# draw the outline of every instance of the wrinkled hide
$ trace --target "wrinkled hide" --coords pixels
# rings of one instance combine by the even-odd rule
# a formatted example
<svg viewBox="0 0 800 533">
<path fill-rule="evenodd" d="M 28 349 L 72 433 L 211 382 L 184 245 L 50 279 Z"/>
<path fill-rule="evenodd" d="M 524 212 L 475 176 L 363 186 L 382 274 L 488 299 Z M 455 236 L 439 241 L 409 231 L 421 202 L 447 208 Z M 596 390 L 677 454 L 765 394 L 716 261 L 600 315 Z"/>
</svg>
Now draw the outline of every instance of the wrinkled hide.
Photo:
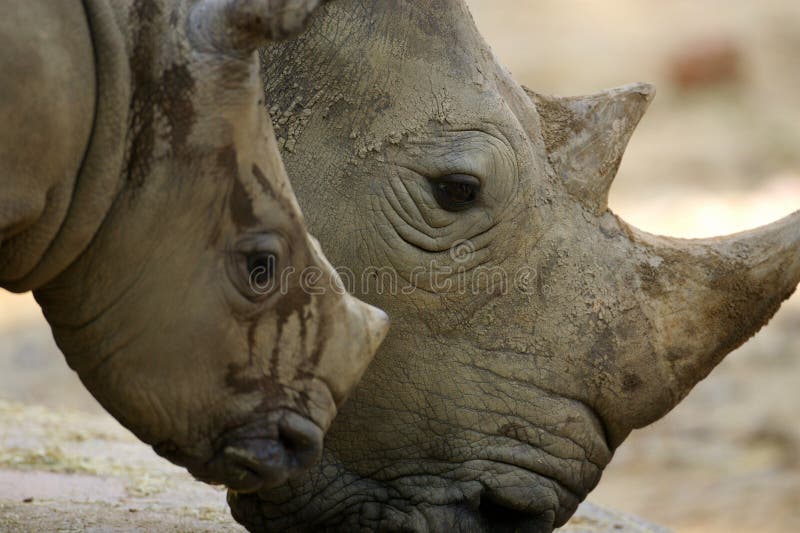
<svg viewBox="0 0 800 533">
<path fill-rule="evenodd" d="M 0 26 L 0 243 L 0 285 L 14 291 L 33 291 L 70 366 L 104 407 L 145 442 L 201 479 L 242 491 L 273 487 L 309 467 L 320 456 L 323 436 L 337 410 L 370 361 L 386 329 L 386 315 L 340 291 L 338 276 L 308 233 L 284 169 L 264 107 L 256 48 L 274 38 L 288 37 L 300 30 L 317 0 L 281 2 L 261 0 L 21 0 L 5 6 Z"/>
<path fill-rule="evenodd" d="M 267 98 L 298 198 L 333 262 L 374 278 L 396 276 L 398 288 L 357 285 L 361 297 L 388 310 L 394 328 L 327 437 L 322 464 L 275 493 L 230 497 L 236 518 L 253 530 L 342 531 L 547 531 L 565 522 L 599 479 L 613 452 L 633 429 L 647 425 L 667 413 L 728 353 L 760 329 L 793 291 L 800 277 L 800 213 L 751 232 L 716 239 L 684 240 L 649 235 L 630 226 L 607 209 L 607 193 L 627 141 L 654 93 L 648 85 L 635 85 L 580 98 L 555 98 L 524 91 L 496 62 L 461 0 L 404 1 L 343 0 L 326 5 L 299 40 L 269 46 L 263 56 Z"/>
</svg>

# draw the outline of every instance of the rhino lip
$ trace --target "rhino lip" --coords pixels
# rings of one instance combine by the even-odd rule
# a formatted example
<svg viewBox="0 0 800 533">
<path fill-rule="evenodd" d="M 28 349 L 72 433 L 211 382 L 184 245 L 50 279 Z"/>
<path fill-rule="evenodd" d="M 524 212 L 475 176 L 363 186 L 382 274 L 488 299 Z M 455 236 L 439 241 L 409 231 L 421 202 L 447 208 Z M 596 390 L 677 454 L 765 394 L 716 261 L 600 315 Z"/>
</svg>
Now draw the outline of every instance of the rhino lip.
<svg viewBox="0 0 800 533">
<path fill-rule="evenodd" d="M 257 470 L 245 462 L 232 461 L 225 457 L 225 452 L 217 453 L 207 458 L 202 458 L 187 454 L 183 452 L 170 443 L 160 443 L 153 447 L 157 454 L 176 465 L 186 468 L 193 477 L 199 481 L 213 485 L 223 485 L 232 490 L 239 492 L 254 492 L 262 488 L 263 482 Z"/>
<path fill-rule="evenodd" d="M 271 419 L 254 421 L 224 433 L 213 447 L 213 452 L 209 457 L 201 458 L 184 453 L 179 447 L 167 442 L 153 446 L 156 452 L 172 462 L 186 468 L 198 480 L 211 484 L 222 484 L 233 491 L 247 493 L 274 488 L 285 483 L 289 477 L 305 471 L 318 461 L 321 454 L 324 433 L 320 427 L 305 417 L 286 410 L 275 410 Z"/>
<path fill-rule="evenodd" d="M 574 482 L 539 468 L 532 468 L 530 461 L 510 461 L 494 458 L 486 461 L 497 466 L 521 472 L 532 477 L 523 482 L 516 482 L 508 485 L 498 480 L 486 480 L 481 483 L 482 487 L 476 497 L 469 498 L 464 502 L 489 532 L 528 532 L 551 531 L 555 521 L 571 513 L 570 509 L 583 499 L 584 492 Z M 541 494 L 528 489 L 540 484 L 555 487 L 555 499 L 543 498 Z"/>
<path fill-rule="evenodd" d="M 221 460 L 225 466 L 225 485 L 232 490 L 245 493 L 255 492 L 259 490 L 273 488 L 286 482 L 291 472 L 299 470 L 299 466 L 281 449 L 275 449 L 274 457 L 267 462 L 254 456 L 252 452 L 236 446 L 228 446 L 221 453 Z M 279 448 L 278 442 L 266 440 L 261 443 L 274 448 Z"/>
<path fill-rule="evenodd" d="M 176 464 L 183 466 L 198 480 L 213 485 L 222 485 L 235 492 L 250 493 L 279 486 L 285 483 L 290 476 L 307 469 L 318 458 L 316 453 L 308 454 L 298 457 L 296 453 L 288 448 L 279 438 L 256 437 L 247 439 L 242 439 L 219 448 L 208 460 L 200 460 L 173 452 L 166 455 L 162 450 L 156 450 L 159 454 Z"/>
<path fill-rule="evenodd" d="M 551 484 L 556 487 L 568 497 L 578 501 L 582 501 L 586 493 L 582 488 L 580 480 L 570 478 L 553 471 L 549 471 L 540 465 L 541 457 L 539 449 L 531 446 L 530 450 L 534 454 L 520 454 L 517 458 L 495 456 L 484 459 L 488 462 L 523 472 L 533 476 L 539 481 L 543 481 Z M 512 507 L 521 510 L 532 507 L 532 503 L 528 499 L 518 495 L 516 491 L 489 483 L 484 483 L 484 489 L 483 493 L 492 499 L 509 503 L 513 503 Z"/>
<path fill-rule="evenodd" d="M 229 448 L 223 452 L 224 469 L 211 467 L 207 470 L 198 472 L 190 469 L 195 478 L 206 483 L 217 485 L 221 484 L 233 491 L 243 493 L 251 493 L 266 488 L 279 485 L 286 480 L 289 474 L 279 475 L 274 475 L 270 481 L 266 482 L 257 464 L 243 459 L 235 454 L 229 454 Z"/>
<path fill-rule="evenodd" d="M 489 489 L 481 494 L 479 503 L 476 512 L 483 520 L 491 526 L 492 531 L 502 532 L 504 531 L 523 532 L 547 530 L 550 522 L 541 512 L 531 509 L 531 501 L 517 497 L 500 490 Z"/>
</svg>

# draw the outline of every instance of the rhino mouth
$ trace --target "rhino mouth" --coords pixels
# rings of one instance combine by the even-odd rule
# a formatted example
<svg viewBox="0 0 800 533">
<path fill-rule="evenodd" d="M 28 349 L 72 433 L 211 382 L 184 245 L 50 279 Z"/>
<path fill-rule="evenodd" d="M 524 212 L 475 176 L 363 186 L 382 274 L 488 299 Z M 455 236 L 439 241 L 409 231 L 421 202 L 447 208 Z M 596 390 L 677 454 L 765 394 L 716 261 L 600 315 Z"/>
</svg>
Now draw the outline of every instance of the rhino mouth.
<svg viewBox="0 0 800 533">
<path fill-rule="evenodd" d="M 502 480 L 491 479 L 484 483 L 478 499 L 472 501 L 471 509 L 480 530 L 496 532 L 529 532 L 550 531 L 565 521 L 574 511 L 585 496 L 588 490 L 576 487 L 574 482 L 557 478 L 539 469 L 495 461 L 487 461 L 484 468 L 488 471 L 496 472 L 505 471 L 505 476 L 501 473 L 498 478 L 509 477 L 515 480 L 509 483 Z"/>
<path fill-rule="evenodd" d="M 505 419 L 502 424 L 486 423 L 492 427 L 473 428 L 457 435 L 448 433 L 425 442 L 426 447 L 409 456 L 407 448 L 400 448 L 392 456 L 355 454 L 343 443 L 341 449 L 328 447 L 321 463 L 311 473 L 275 490 L 235 496 L 230 501 L 235 519 L 256 530 L 337 531 L 358 530 L 431 532 L 442 531 L 548 531 L 563 524 L 599 480 L 602 470 L 612 457 L 603 426 L 592 409 L 580 402 L 560 402 L 552 406 L 549 423 Z M 587 420 L 594 430 L 578 433 L 570 430 L 572 425 L 586 426 Z M 258 527 L 253 520 L 264 520 Z"/>
<path fill-rule="evenodd" d="M 277 410 L 269 415 L 266 420 L 262 419 L 225 432 L 217 440 L 210 455 L 202 458 L 185 453 L 172 443 L 166 442 L 153 446 L 156 453 L 176 464 L 184 467 L 197 479 L 205 483 L 223 485 L 235 492 L 249 493 L 273 488 L 282 485 L 290 478 L 305 472 L 318 461 L 321 455 L 324 432 L 319 426 L 307 418 L 287 410 Z"/>
<path fill-rule="evenodd" d="M 532 532 L 549 531 L 565 522 L 578 506 L 589 487 L 577 493 L 565 486 L 566 480 L 560 481 L 548 475 L 532 471 L 529 467 L 489 460 L 474 460 L 455 465 L 429 465 L 423 470 L 445 468 L 437 474 L 407 474 L 385 480 L 360 476 L 340 465 L 323 466 L 311 476 L 312 484 L 323 489 L 316 491 L 313 487 L 290 484 L 275 491 L 261 491 L 257 494 L 232 494 L 229 499 L 234 517 L 252 530 L 265 531 L 293 530 L 302 532 L 368 530 L 391 532 L 435 533 L 439 531 L 492 532 Z M 337 472 L 331 477 L 326 477 L 328 468 Z"/>
<path fill-rule="evenodd" d="M 477 510 L 481 522 L 487 525 L 486 529 L 495 532 L 501 533 L 550 531 L 554 524 L 555 517 L 553 512 L 530 511 L 530 500 L 521 498 L 514 494 L 505 494 L 501 491 L 490 491 L 482 494 Z"/>
</svg>

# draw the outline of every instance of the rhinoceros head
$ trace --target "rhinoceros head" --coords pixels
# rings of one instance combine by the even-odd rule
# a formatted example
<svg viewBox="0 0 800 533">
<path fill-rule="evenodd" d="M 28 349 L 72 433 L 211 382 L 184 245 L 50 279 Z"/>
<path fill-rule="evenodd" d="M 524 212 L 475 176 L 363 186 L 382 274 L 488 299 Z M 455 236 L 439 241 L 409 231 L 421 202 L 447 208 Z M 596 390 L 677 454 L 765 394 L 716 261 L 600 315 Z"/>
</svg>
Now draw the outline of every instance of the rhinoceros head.
<svg viewBox="0 0 800 533">
<path fill-rule="evenodd" d="M 18 290 L 32 288 L 69 363 L 104 407 L 159 453 L 190 470 L 197 478 L 244 491 L 273 486 L 308 467 L 321 453 L 323 435 L 341 403 L 370 361 L 387 327 L 385 314 L 345 294 L 333 269 L 308 231 L 287 178 L 264 105 L 256 48 L 267 41 L 297 31 L 316 2 L 284 2 L 228 0 L 176 1 L 145 0 L 125 3 L 87 2 L 90 28 L 96 49 L 98 88 L 95 125 L 66 220 L 38 266 L 9 285 Z M 93 215 L 106 201 L 110 205 L 100 217 Z"/>
<path fill-rule="evenodd" d="M 663 416 L 728 353 L 763 326 L 800 279 L 800 213 L 765 228 L 730 237 L 691 241 L 649 235 L 630 226 L 607 209 L 606 196 L 629 136 L 654 94 L 648 85 L 636 85 L 581 98 L 551 98 L 523 90 L 496 62 L 461 0 L 341 0 L 327 5 L 298 40 L 269 46 L 262 57 L 267 96 L 299 202 L 334 263 L 352 269 L 357 293 L 390 313 L 393 329 L 327 437 L 321 465 L 273 493 L 229 497 L 236 518 L 254 530 L 505 531 L 545 531 L 564 523 L 600 478 L 613 453 L 630 432 Z"/>
</svg>

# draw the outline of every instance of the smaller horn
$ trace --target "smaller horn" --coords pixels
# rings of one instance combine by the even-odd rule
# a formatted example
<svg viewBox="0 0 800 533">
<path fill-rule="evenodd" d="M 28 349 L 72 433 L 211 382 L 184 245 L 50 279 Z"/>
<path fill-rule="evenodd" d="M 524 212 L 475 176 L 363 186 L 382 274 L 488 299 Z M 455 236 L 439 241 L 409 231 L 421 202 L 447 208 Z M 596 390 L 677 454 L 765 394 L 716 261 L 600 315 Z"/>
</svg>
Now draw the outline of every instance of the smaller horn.
<svg viewBox="0 0 800 533">
<path fill-rule="evenodd" d="M 549 159 L 557 177 L 561 179 L 568 191 L 592 211 L 599 214 L 607 208 L 608 193 L 631 135 L 654 97 L 656 88 L 649 84 L 639 83 L 612 89 L 591 95 L 565 98 L 541 95 L 525 88 L 526 92 L 536 106 L 542 121 L 543 136 Z"/>
<path fill-rule="evenodd" d="M 303 30 L 309 16 L 321 2 L 320 0 L 202 0 L 193 7 L 189 16 L 189 25 L 191 38 L 199 48 L 226 53 L 240 53 L 246 55 L 274 40 L 280 40 L 293 36 Z"/>
</svg>

